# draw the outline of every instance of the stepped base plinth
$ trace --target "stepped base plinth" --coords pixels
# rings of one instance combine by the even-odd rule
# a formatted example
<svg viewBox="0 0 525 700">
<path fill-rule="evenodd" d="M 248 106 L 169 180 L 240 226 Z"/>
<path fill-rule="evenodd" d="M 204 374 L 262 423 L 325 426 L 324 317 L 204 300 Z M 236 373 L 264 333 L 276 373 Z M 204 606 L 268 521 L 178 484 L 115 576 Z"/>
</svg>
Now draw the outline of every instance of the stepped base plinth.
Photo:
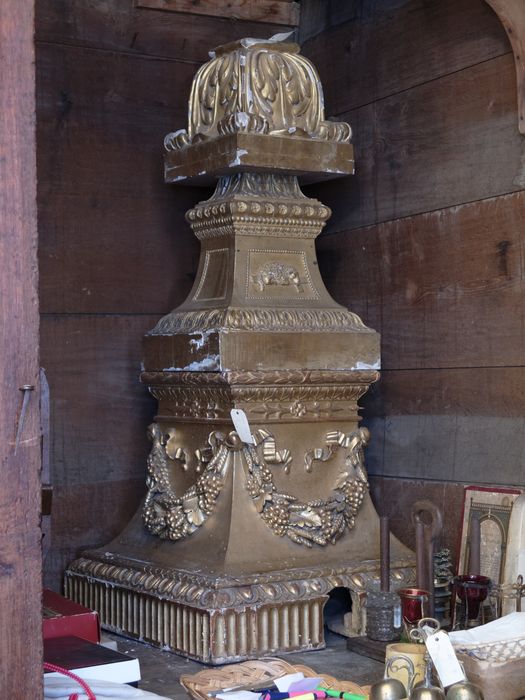
<svg viewBox="0 0 525 700">
<path fill-rule="evenodd" d="M 66 593 L 70 598 L 99 611 L 102 626 L 110 631 L 140 640 L 204 663 L 217 665 L 288 652 L 315 650 L 324 647 L 323 609 L 330 591 L 337 587 L 348 587 L 352 598 L 352 617 L 357 635 L 361 632 L 363 617 L 362 605 L 365 589 L 377 588 L 379 584 L 379 561 L 350 562 L 336 566 L 315 566 L 308 569 L 268 572 L 260 575 L 215 577 L 184 570 L 155 568 L 154 563 L 146 564 L 116 558 L 109 553 L 86 552 L 83 557 L 72 564 L 66 573 Z M 412 557 L 393 561 L 391 573 L 393 587 L 412 586 L 415 577 Z"/>
</svg>

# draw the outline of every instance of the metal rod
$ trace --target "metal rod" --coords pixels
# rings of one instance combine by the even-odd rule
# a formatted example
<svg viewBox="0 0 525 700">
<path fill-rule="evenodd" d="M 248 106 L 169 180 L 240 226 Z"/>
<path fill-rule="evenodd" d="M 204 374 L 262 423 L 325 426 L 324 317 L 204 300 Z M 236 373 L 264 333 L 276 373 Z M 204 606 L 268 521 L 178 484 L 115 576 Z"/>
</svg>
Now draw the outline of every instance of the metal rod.
<svg viewBox="0 0 525 700">
<path fill-rule="evenodd" d="M 470 551 L 468 572 L 469 574 L 478 575 L 480 574 L 481 547 L 481 526 L 479 517 L 477 515 L 473 515 L 470 522 Z"/>
<path fill-rule="evenodd" d="M 427 568 L 427 579 L 429 596 L 428 605 L 428 617 L 434 617 L 435 613 L 435 600 L 434 577 L 434 539 L 429 535 L 426 546 Z"/>
<path fill-rule="evenodd" d="M 19 446 L 26 414 L 31 393 L 34 389 L 34 385 L 23 385 L 18 389 L 23 392 L 23 399 L 22 406 L 18 422 L 17 432 L 16 436 L 14 454 L 16 455 Z"/>
<path fill-rule="evenodd" d="M 419 518 L 416 522 L 416 585 L 418 589 L 428 590 L 427 585 L 427 568 L 425 564 L 426 559 L 425 556 L 425 529 L 424 524 Z"/>
<path fill-rule="evenodd" d="M 439 508 L 432 502 L 425 500 L 415 502 L 412 508 L 412 519 L 416 527 L 416 539 L 417 543 L 416 562 L 419 566 L 418 580 L 424 577 L 426 579 L 424 588 L 428 591 L 429 595 L 428 608 L 428 615 L 433 617 L 435 608 L 434 599 L 434 556 L 435 542 L 442 530 L 443 517 Z"/>
<path fill-rule="evenodd" d="M 382 592 L 390 592 L 390 543 L 389 520 L 388 516 L 380 516 L 380 559 L 381 589 Z"/>
</svg>

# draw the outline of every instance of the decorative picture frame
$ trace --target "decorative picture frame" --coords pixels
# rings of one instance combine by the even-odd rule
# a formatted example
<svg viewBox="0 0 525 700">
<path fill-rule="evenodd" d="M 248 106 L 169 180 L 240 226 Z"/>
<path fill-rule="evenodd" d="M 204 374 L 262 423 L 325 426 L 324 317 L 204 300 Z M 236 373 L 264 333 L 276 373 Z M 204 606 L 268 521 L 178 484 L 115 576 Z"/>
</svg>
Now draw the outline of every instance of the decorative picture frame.
<svg viewBox="0 0 525 700">
<path fill-rule="evenodd" d="M 469 574 L 468 567 L 470 552 L 470 540 L 473 517 L 479 519 L 481 532 L 480 563 L 480 574 L 489 577 L 495 585 L 503 583 L 503 574 L 505 566 L 510 519 L 513 503 L 523 490 L 516 488 L 500 488 L 473 486 L 466 486 L 464 492 L 462 520 L 457 558 L 458 563 L 457 574 Z"/>
</svg>

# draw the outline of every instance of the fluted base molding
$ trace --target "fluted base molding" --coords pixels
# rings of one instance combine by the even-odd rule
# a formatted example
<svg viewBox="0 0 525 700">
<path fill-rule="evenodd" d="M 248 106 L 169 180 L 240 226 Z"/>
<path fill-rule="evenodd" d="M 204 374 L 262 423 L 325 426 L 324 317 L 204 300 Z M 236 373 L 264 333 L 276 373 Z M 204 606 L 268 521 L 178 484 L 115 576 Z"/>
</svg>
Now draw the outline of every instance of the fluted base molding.
<svg viewBox="0 0 525 700">
<path fill-rule="evenodd" d="M 263 575 L 252 582 L 237 580 L 237 586 L 230 580 L 207 581 L 198 575 L 194 577 L 185 572 L 133 571 L 129 568 L 94 561 L 84 558 L 74 562 L 66 573 L 65 584 L 67 597 L 98 611 L 104 629 L 148 643 L 204 663 L 216 665 L 288 652 L 314 650 L 324 648 L 323 609 L 331 589 L 338 587 L 349 587 L 352 598 L 352 618 L 355 635 L 361 633 L 364 620 L 363 602 L 365 589 L 378 588 L 378 562 L 366 562 L 367 566 L 352 566 L 327 572 L 297 570 Z M 392 585 L 396 588 L 414 584 L 413 561 L 397 561 L 392 569 Z"/>
</svg>

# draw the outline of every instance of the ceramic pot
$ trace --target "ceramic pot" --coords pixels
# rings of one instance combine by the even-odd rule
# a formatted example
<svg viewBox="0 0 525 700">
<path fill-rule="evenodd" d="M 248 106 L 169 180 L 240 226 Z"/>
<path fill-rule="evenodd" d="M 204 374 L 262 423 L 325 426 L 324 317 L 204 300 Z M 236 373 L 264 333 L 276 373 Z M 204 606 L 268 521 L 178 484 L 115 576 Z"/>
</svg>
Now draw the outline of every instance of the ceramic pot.
<svg viewBox="0 0 525 700">
<path fill-rule="evenodd" d="M 385 666 L 388 678 L 394 678 L 400 680 L 404 685 L 407 690 L 407 696 L 416 684 L 424 680 L 426 666 L 425 657 L 426 649 L 425 645 L 409 643 L 396 643 L 387 645 L 385 657 Z"/>
</svg>

